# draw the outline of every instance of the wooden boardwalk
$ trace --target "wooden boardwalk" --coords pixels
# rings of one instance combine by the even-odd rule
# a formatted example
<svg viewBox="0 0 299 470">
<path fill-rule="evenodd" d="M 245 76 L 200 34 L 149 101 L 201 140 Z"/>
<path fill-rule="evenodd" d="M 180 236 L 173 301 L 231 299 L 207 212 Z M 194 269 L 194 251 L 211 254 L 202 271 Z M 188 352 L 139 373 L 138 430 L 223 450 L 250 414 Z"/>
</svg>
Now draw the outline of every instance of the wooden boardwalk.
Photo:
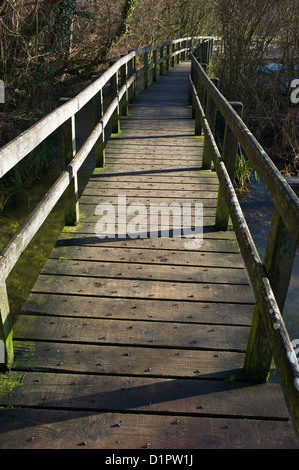
<svg viewBox="0 0 299 470">
<path fill-rule="evenodd" d="M 200 170 L 203 140 L 194 136 L 194 122 L 188 102 L 188 75 L 191 63 L 184 62 L 163 76 L 147 90 L 141 92 L 127 117 L 121 121 L 122 132 L 110 140 L 106 152 L 106 169 L 94 172 L 80 199 L 81 222 L 75 229 L 65 228 L 35 285 L 14 330 L 15 362 L 11 372 L 0 378 L 0 448 L 47 448 L 128 449 L 295 448 L 296 442 L 279 384 L 247 384 L 241 375 L 254 307 L 254 301 L 233 231 L 216 233 L 213 229 L 218 187 L 216 173 Z M 186 249 L 184 238 L 99 239 L 96 235 L 96 224 L 100 217 L 94 213 L 97 205 L 104 202 L 117 204 L 119 195 L 126 195 L 128 204 L 139 202 L 148 207 L 152 202 L 204 203 L 204 243 L 200 249 Z M 127 228 L 119 224 L 122 233 Z"/>
</svg>

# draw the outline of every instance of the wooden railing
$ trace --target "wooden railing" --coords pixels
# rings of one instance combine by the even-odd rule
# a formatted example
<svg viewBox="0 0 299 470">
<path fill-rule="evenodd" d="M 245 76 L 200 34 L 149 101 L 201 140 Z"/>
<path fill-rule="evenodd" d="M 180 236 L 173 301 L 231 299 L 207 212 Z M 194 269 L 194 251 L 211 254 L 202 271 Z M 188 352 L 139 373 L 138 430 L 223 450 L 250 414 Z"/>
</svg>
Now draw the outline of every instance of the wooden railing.
<svg viewBox="0 0 299 470">
<path fill-rule="evenodd" d="M 204 37 L 187 37 L 132 51 L 111 65 L 111 67 L 77 96 L 67 101 L 0 150 L 0 178 L 4 176 L 58 128 L 61 135 L 62 173 L 55 183 L 1 253 L 0 258 L 0 345 L 5 351 L 5 367 L 10 368 L 13 362 L 13 333 L 6 284 L 6 280 L 19 258 L 61 197 L 64 196 L 65 218 L 65 225 L 77 225 L 79 218 L 78 195 L 78 171 L 93 148 L 95 157 L 95 167 L 100 168 L 105 165 L 105 130 L 109 122 L 113 133 L 120 132 L 120 115 L 126 115 L 128 111 L 128 104 L 134 102 L 136 91 L 136 84 L 139 77 L 144 78 L 144 87 L 148 88 L 151 71 L 153 81 L 157 81 L 157 73 L 161 75 L 172 66 L 189 57 L 195 40 L 199 43 Z M 78 152 L 76 150 L 75 119 L 78 112 L 89 102 L 93 103 L 94 129 Z M 110 88 L 111 101 L 105 112 L 103 101 L 103 87 L 108 84 Z M 139 69 L 137 63 L 142 64 Z"/>
<path fill-rule="evenodd" d="M 287 293 L 297 247 L 299 242 L 299 178 L 284 178 L 244 123 L 240 116 L 243 107 L 241 103 L 229 103 L 218 90 L 218 79 L 209 79 L 206 70 L 212 43 L 208 40 L 202 43 L 196 53 L 191 53 L 192 67 L 189 78 L 190 90 L 190 104 L 192 104 L 195 118 L 195 133 L 199 135 L 204 132 L 204 145 L 203 168 L 210 169 L 213 162 L 220 184 L 215 224 L 218 230 L 227 230 L 230 216 L 256 299 L 256 304 L 250 336 L 245 359 L 244 372 L 246 378 L 255 381 L 268 381 L 273 355 L 296 431 L 299 436 L 299 365 L 282 317 L 282 313 Z M 245 220 L 234 187 L 234 182 L 236 159 L 238 145 L 240 145 L 264 185 L 274 204 L 274 211 L 264 262 L 260 258 Z M 215 123 L 217 110 L 221 113 L 226 123 L 224 139 L 221 154 L 215 140 Z"/>
</svg>

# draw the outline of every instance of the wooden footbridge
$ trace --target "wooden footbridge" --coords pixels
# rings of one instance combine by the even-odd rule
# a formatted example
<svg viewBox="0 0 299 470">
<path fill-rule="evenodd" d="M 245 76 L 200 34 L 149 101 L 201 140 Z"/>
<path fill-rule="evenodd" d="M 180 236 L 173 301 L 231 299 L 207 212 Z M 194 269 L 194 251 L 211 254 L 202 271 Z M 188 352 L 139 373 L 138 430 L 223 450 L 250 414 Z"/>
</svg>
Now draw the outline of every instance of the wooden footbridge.
<svg viewBox="0 0 299 470">
<path fill-rule="evenodd" d="M 298 410 L 299 374 L 298 362 L 283 322 L 282 313 L 294 256 L 299 239 L 299 202 L 290 184 L 296 189 L 296 181 L 287 182 L 279 173 L 239 117 L 241 104 L 227 102 L 218 90 L 217 81 L 209 79 L 204 70 L 211 56 L 213 42 L 212 38 L 186 38 L 128 53 L 77 97 L 67 102 L 0 151 L 0 176 L 7 172 L 56 129 L 61 128 L 63 167 L 62 175 L 1 254 L 1 334 L 6 370 L 0 375 L 0 448 L 5 449 L 140 449 L 295 448 L 299 422 Z M 11 322 L 5 281 L 23 251 L 61 197 L 65 200 L 66 226 L 41 272 L 15 326 Z M 238 144 L 242 146 L 272 197 L 275 208 L 264 265 L 259 258 L 233 188 L 235 158 Z M 76 113 L 92 99 L 95 129 L 77 153 L 75 146 L 74 121 Z M 79 200 L 77 173 L 93 148 L 97 166 Z M 151 230 L 151 209 L 161 203 L 173 209 L 170 230 L 167 224 Z M 220 111 L 227 123 L 221 155 L 214 139 L 216 110 Z M 274 357 L 282 385 L 267 381 Z M 111 104 L 103 110 L 103 87 L 110 84 Z M 182 226 L 180 210 L 190 208 L 193 219 Z M 136 79 L 142 79 L 143 90 L 136 95 Z M 105 143 L 108 122 L 112 127 L 112 137 Z"/>
</svg>

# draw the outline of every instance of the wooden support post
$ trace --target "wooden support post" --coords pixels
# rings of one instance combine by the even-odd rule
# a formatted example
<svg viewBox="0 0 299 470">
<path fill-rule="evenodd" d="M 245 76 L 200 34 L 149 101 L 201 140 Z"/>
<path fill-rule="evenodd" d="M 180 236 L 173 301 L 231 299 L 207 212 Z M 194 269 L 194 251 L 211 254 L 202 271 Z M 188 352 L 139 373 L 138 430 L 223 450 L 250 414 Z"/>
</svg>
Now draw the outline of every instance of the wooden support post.
<svg viewBox="0 0 299 470">
<path fill-rule="evenodd" d="M 147 69 L 144 73 L 144 89 L 148 89 L 149 85 L 149 74 Z M 149 63 L 149 54 L 150 53 L 146 52 L 144 54 L 144 66 L 147 67 L 148 67 Z"/>
<path fill-rule="evenodd" d="M 179 43 L 181 42 L 177 43 L 177 51 L 180 51 L 181 47 L 181 43 Z M 180 53 L 178 53 L 177 56 L 177 64 L 181 63 L 180 62 Z"/>
<path fill-rule="evenodd" d="M 190 50 L 188 54 L 188 58 L 190 59 L 192 51 L 193 45 L 193 40 L 191 37 L 190 42 L 190 46 L 189 44 Z"/>
<path fill-rule="evenodd" d="M 119 108 L 119 104 L 112 115 L 111 119 L 112 133 L 114 134 L 118 134 L 120 130 L 120 121 Z M 117 72 L 111 77 L 110 81 L 110 85 L 111 103 L 114 99 L 114 98 L 118 96 L 118 72 Z M 110 62 L 110 66 L 111 66 L 116 62 Z"/>
<path fill-rule="evenodd" d="M 128 94 L 129 98 L 129 104 L 133 104 L 135 100 L 136 87 L 135 80 L 134 80 L 133 84 L 130 86 Z M 128 63 L 128 78 L 132 77 L 135 73 L 135 57 L 133 57 Z"/>
<path fill-rule="evenodd" d="M 186 52 L 185 49 L 182 53 L 181 58 L 182 56 L 182 61 L 186 61 Z M 184 50 L 186 47 L 186 41 L 183 41 L 183 46 L 182 46 Z"/>
<path fill-rule="evenodd" d="M 202 59 L 203 63 L 209 64 L 209 40 L 208 42 L 207 40 L 202 43 Z"/>
<path fill-rule="evenodd" d="M 225 130 L 223 146 L 222 157 L 231 180 L 234 184 L 236 165 L 236 161 L 238 149 L 238 141 L 231 130 L 226 122 Z M 229 217 L 229 211 L 225 199 L 224 193 L 222 188 L 220 184 L 218 192 L 218 197 L 216 213 L 215 226 L 216 230 L 225 231 L 228 229 Z M 236 102 L 231 102 L 230 104 L 237 113 L 242 117 L 243 109 L 242 103 Z"/>
<path fill-rule="evenodd" d="M 175 65 L 175 56 L 173 55 L 171 60 L 172 66 L 173 68 Z M 174 55 L 175 51 L 175 44 L 173 44 L 172 47 L 172 52 Z"/>
<path fill-rule="evenodd" d="M 167 45 L 166 47 L 167 53 L 166 51 L 167 56 L 166 63 L 166 70 L 169 71 L 170 67 L 170 57 L 169 59 L 170 51 L 170 45 Z"/>
<path fill-rule="evenodd" d="M 189 90 L 188 97 L 189 105 L 192 106 L 193 104 L 193 92 L 191 84 L 189 82 Z M 190 75 L 192 82 L 194 82 L 194 78 L 195 72 L 194 63 L 192 59 L 191 64 L 191 68 Z"/>
<path fill-rule="evenodd" d="M 156 82 L 157 80 L 157 49 L 154 49 L 153 52 L 153 82 Z"/>
<path fill-rule="evenodd" d="M 0 369 L 4 370 L 11 369 L 14 360 L 13 343 L 13 335 L 12 324 L 10 316 L 9 304 L 7 292 L 6 283 L 4 279 L 1 279 L 0 282 Z"/>
<path fill-rule="evenodd" d="M 198 97 L 202 105 L 204 112 L 205 110 L 205 95 L 206 93 L 204 85 L 203 85 L 200 80 L 198 76 L 196 80 L 194 83 L 196 87 L 198 95 Z M 195 113 L 195 135 L 196 135 L 200 136 L 202 133 L 201 118 L 198 110 L 196 108 Z M 202 67 L 205 72 L 206 70 L 206 64 L 201 64 Z"/>
<path fill-rule="evenodd" d="M 96 168 L 101 168 L 105 166 L 105 130 L 103 129 L 101 134 L 98 140 L 95 145 L 95 164 Z M 93 97 L 92 103 L 93 101 L 93 110 L 94 126 L 98 125 L 102 118 L 104 113 L 103 96 L 102 89 Z"/>
<path fill-rule="evenodd" d="M 210 39 L 209 48 L 209 62 L 211 62 L 213 55 L 214 40 L 212 39 Z"/>
<path fill-rule="evenodd" d="M 163 75 L 164 71 L 164 65 L 163 60 L 160 64 L 160 75 Z M 160 47 L 160 59 L 164 58 L 163 57 L 164 51 L 164 47 L 162 47 L 164 46 Z"/>
<path fill-rule="evenodd" d="M 274 208 L 270 231 L 264 259 L 264 267 L 268 277 L 278 306 L 282 313 L 286 299 L 296 253 L 297 246 L 285 225 L 276 208 Z M 244 369 L 245 376 L 248 380 L 264 382 L 268 380 L 273 361 L 273 356 L 261 315 L 259 305 L 256 303 L 253 319 L 245 360 Z M 294 181 L 294 187 L 291 182 L 290 184 L 299 197 L 299 183 L 297 178 L 289 178 Z"/>
<path fill-rule="evenodd" d="M 215 104 L 212 98 L 208 94 L 207 98 L 206 111 L 206 117 L 208 121 L 208 123 L 213 134 L 214 136 L 215 134 L 216 116 L 217 109 Z M 206 138 L 204 142 L 204 143 L 202 168 L 210 170 L 212 165 L 212 158 L 208 144 Z M 218 87 L 219 83 L 219 79 L 217 78 L 211 78 L 211 80 L 216 87 Z"/>
<path fill-rule="evenodd" d="M 128 114 L 128 90 L 126 90 L 126 91 L 122 98 L 121 103 L 121 115 L 123 116 L 127 116 Z M 124 64 L 121 68 L 121 87 L 123 87 L 127 82 L 127 64 Z"/>
<path fill-rule="evenodd" d="M 75 122 L 75 116 L 73 116 L 63 124 L 60 129 L 61 143 L 61 147 L 62 169 L 65 170 L 76 154 Z M 74 226 L 78 224 L 79 218 L 78 188 L 78 182 L 77 173 L 73 174 L 69 174 L 72 178 L 68 187 L 65 192 L 64 196 L 65 226 Z"/>
</svg>

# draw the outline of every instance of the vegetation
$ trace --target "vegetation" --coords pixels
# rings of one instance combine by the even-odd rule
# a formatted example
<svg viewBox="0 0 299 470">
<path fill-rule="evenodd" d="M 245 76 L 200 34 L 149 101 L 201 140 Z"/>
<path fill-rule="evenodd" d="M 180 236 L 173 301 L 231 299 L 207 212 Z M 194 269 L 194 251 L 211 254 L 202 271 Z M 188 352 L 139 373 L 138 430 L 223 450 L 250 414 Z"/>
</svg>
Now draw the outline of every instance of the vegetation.
<svg viewBox="0 0 299 470">
<path fill-rule="evenodd" d="M 57 106 L 60 96 L 73 97 L 90 82 L 92 76 L 101 74 L 111 61 L 131 49 L 178 37 L 204 34 L 222 36 L 222 43 L 213 60 L 213 73 L 219 77 L 220 89 L 228 99 L 242 101 L 244 105 L 244 119 L 280 169 L 295 175 L 294 160 L 299 153 L 298 105 L 292 104 L 290 98 L 290 83 L 298 74 L 299 38 L 299 0 L 67 0 L 0 0 L 0 78 L 4 80 L 6 87 L 6 102 L 0 110 L 0 141 L 2 146 Z M 32 174 L 39 175 L 39 171 L 46 167 L 43 149 L 41 164 L 35 159 L 36 167 L 30 167 Z M 23 171 L 18 169 L 10 181 L 17 187 L 24 186 L 23 180 L 20 186 L 18 176 Z M 7 194 L 2 197 L 2 207 L 7 198 Z M 275 61 L 279 62 L 279 67 L 272 66 Z M 240 166 L 245 162 L 239 160 Z"/>
</svg>

